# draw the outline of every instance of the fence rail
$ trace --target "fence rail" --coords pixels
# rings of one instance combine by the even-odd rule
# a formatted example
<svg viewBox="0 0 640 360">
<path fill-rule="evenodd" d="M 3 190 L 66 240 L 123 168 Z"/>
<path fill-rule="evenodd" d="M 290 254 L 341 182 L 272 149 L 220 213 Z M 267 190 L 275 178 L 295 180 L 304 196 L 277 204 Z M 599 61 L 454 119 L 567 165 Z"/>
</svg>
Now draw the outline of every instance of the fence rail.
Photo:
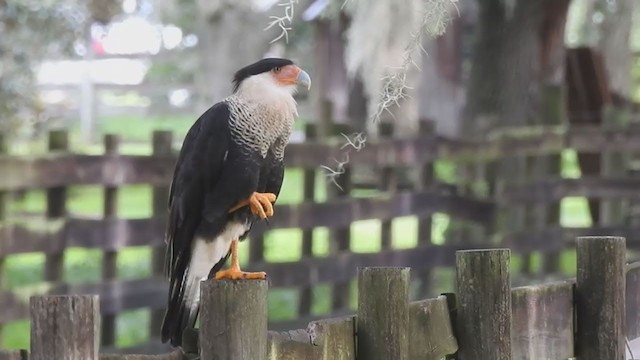
<svg viewBox="0 0 640 360">
<path fill-rule="evenodd" d="M 523 258 L 520 262 L 524 274 L 532 268 L 531 252 L 543 251 L 546 273 L 558 272 L 557 252 L 574 247 L 576 236 L 607 235 L 625 236 L 630 249 L 640 249 L 639 227 L 640 183 L 636 163 L 625 160 L 623 166 L 609 160 L 620 154 L 640 154 L 640 127 L 633 125 L 612 128 L 581 125 L 569 128 L 560 126 L 505 130 L 489 134 L 485 140 L 461 141 L 436 137 L 427 125 L 416 138 L 371 140 L 361 151 L 353 152 L 343 174 L 336 178 L 343 190 L 324 182 L 317 167 L 343 155 L 334 142 L 309 136 L 305 144 L 290 144 L 286 153 L 287 169 L 298 170 L 300 204 L 278 204 L 268 227 L 256 226 L 249 241 L 249 263 L 245 267 L 268 271 L 273 288 L 297 288 L 297 319 L 268 323 L 272 329 L 282 329 L 323 316 L 313 312 L 318 284 L 329 285 L 329 314 L 348 314 L 354 304 L 351 286 L 358 266 L 412 266 L 421 297 L 430 294 L 440 267 L 453 268 L 455 250 L 506 245 Z M 122 311 L 145 308 L 154 312 L 149 325 L 151 339 L 157 339 L 167 286 L 162 278 L 163 241 L 168 187 L 176 157 L 172 133 L 160 131 L 152 135 L 153 152 L 148 155 L 121 155 L 118 136 L 106 135 L 104 155 L 73 154 L 69 149 L 68 133 L 57 131 L 50 133 L 48 154 L 31 156 L 0 155 L 0 198 L 7 202 L 15 192 L 45 191 L 44 211 L 25 210 L 26 215 L 0 210 L 0 270 L 3 260 L 18 254 L 39 253 L 46 255 L 44 281 L 36 287 L 37 294 L 99 294 L 103 321 L 103 345 L 112 346 L 116 338 L 115 319 Z M 69 285 L 63 273 L 65 252 L 71 247 L 101 250 L 103 284 Z M 135 280 L 119 279 L 117 261 L 121 251 L 141 246 L 153 249 L 149 278 Z M 562 178 L 559 168 L 560 153 L 566 150 L 600 153 L 606 165 L 579 178 Z M 270 230 L 299 229 L 300 260 L 270 263 L 267 258 Z M 563 226 L 560 221 L 560 202 L 569 197 L 583 197 L 603 204 L 602 209 L 593 211 L 590 227 Z M 148 214 L 143 218 L 128 218 L 117 212 L 119 193 L 138 183 L 152 188 Z M 0 304 L 11 310 L 0 315 L 0 324 L 27 317 L 29 290 L 4 288 L 0 293 Z M 101 186 L 103 209 L 93 216 L 70 211 L 71 196 L 84 185 Z M 379 253 L 352 252 L 356 243 L 353 224 L 374 219 Z M 410 249 L 399 249 L 394 245 L 393 228 L 402 217 L 411 217 L 417 240 Z M 447 215 L 446 243 L 434 242 L 436 228 L 436 214 Z M 320 255 L 314 248 L 319 239 L 315 229 L 327 229 L 328 249 Z M 442 172 L 454 174 L 443 180 Z"/>
<path fill-rule="evenodd" d="M 617 237 L 583 237 L 577 239 L 577 279 L 511 289 L 509 272 L 510 254 L 509 249 L 463 250 L 456 253 L 456 293 L 420 301 L 409 302 L 409 269 L 404 267 L 360 268 L 358 275 L 359 302 L 356 315 L 311 322 L 306 329 L 277 332 L 267 331 L 267 281 L 204 281 L 201 289 L 202 305 L 199 337 L 187 351 L 199 352 L 201 360 L 250 358 L 256 360 L 315 359 L 356 360 L 417 359 L 438 360 L 455 353 L 458 360 L 564 359 L 578 356 L 582 360 L 623 359 L 626 339 L 640 338 L 640 263 L 625 264 L 625 239 Z M 146 359 L 163 360 L 184 358 L 178 351 L 160 355 L 98 355 L 100 311 L 99 297 L 95 295 L 37 296 L 31 298 L 31 360 L 58 359 L 100 359 L 105 360 Z M 27 359 L 27 350 L 0 352 L 0 359 Z"/>
</svg>

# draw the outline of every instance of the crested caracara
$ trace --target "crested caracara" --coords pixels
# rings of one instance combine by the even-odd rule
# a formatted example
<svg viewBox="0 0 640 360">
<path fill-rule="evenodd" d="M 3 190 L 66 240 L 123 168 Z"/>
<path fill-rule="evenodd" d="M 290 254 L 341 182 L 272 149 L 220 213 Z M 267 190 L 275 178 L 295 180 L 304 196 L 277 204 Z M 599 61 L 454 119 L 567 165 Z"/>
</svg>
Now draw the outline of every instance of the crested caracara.
<svg viewBox="0 0 640 360">
<path fill-rule="evenodd" d="M 191 127 L 185 139 L 176 164 L 169 195 L 169 214 L 165 240 L 167 248 L 165 259 L 165 270 L 170 282 L 167 308 L 162 326 L 162 341 L 181 346 L 183 330 L 194 327 L 199 308 L 199 282 L 207 278 L 224 279 L 265 279 L 266 273 L 249 273 L 241 271 L 238 262 L 238 243 L 247 236 L 254 221 L 273 216 L 273 204 L 280 192 L 284 173 L 283 154 L 297 114 L 296 103 L 293 96 L 298 84 L 310 88 L 310 76 L 288 59 L 267 58 L 236 71 L 233 81 L 233 93 L 204 112 Z M 232 262 L 227 270 L 221 270 L 229 256 Z"/>
</svg>

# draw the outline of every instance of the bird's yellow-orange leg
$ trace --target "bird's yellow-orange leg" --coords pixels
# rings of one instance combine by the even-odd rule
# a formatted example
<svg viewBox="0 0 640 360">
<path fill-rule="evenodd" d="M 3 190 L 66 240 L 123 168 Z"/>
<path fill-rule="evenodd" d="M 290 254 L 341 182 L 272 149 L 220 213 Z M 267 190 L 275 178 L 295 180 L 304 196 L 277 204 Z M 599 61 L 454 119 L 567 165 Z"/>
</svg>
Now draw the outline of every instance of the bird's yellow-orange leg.
<svg viewBox="0 0 640 360">
<path fill-rule="evenodd" d="M 219 271 L 215 274 L 215 280 L 230 279 L 234 280 L 245 279 L 266 279 L 266 272 L 244 272 L 240 270 L 238 258 L 238 240 L 233 240 L 231 244 L 231 264 L 229 268 L 225 270 Z"/>
<path fill-rule="evenodd" d="M 252 213 L 258 215 L 262 219 L 272 216 L 274 212 L 272 203 L 276 201 L 276 195 L 272 193 L 261 193 L 255 192 L 247 199 L 242 201 L 238 204 L 229 210 L 229 213 L 233 212 L 245 206 L 249 205 Z"/>
</svg>

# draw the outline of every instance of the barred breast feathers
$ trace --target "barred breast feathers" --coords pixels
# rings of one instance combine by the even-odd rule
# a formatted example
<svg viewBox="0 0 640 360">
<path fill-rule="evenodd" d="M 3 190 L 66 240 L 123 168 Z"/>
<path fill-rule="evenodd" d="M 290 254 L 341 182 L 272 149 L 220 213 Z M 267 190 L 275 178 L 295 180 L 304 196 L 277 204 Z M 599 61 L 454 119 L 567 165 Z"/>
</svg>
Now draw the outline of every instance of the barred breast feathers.
<svg viewBox="0 0 640 360">
<path fill-rule="evenodd" d="M 279 99 L 264 99 L 256 100 L 235 94 L 228 97 L 223 101 L 230 107 L 230 126 L 231 134 L 236 141 L 247 147 L 260 152 L 264 158 L 271 147 L 277 157 L 282 158 L 286 144 L 292 131 L 297 111 L 295 101 L 291 95 L 283 96 Z"/>
</svg>

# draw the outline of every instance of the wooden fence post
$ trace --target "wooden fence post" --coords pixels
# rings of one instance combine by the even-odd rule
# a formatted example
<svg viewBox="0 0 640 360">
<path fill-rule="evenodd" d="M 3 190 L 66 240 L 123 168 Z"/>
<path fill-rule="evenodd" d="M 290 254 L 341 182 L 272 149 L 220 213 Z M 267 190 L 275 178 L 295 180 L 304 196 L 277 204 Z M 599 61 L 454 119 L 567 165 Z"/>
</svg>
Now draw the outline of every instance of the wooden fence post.
<svg viewBox="0 0 640 360">
<path fill-rule="evenodd" d="M 458 359 L 463 360 L 508 360 L 512 359 L 511 350 L 511 295 L 509 270 L 510 250 L 506 249 L 494 249 L 490 250 L 456 251 L 456 269 L 457 279 L 456 283 L 457 305 L 457 332 L 459 348 Z"/>
<path fill-rule="evenodd" d="M 344 172 L 335 179 L 336 183 L 327 182 L 327 199 L 342 199 L 349 196 L 352 190 L 352 174 L 351 169 L 348 164 L 344 164 Z M 329 255 L 336 255 L 342 252 L 349 252 L 351 248 L 351 228 L 349 225 L 344 227 L 329 229 L 330 243 Z M 332 294 L 332 310 L 335 311 L 343 310 L 349 307 L 350 293 L 350 281 L 333 283 Z M 338 159 L 342 161 L 345 159 Z M 340 187 L 335 184 L 337 183 Z"/>
<path fill-rule="evenodd" d="M 267 352 L 267 280 L 214 281 L 205 279 L 201 284 L 200 327 L 199 334 L 200 354 L 201 360 L 232 360 L 239 359 L 266 360 Z"/>
<path fill-rule="evenodd" d="M 600 360 L 604 359 L 621 360 L 625 358 L 624 328 L 625 310 L 625 239 L 620 237 L 579 237 L 577 241 L 577 280 L 575 297 L 577 314 L 576 355 L 580 360 Z"/>
<path fill-rule="evenodd" d="M 98 360 L 100 316 L 99 309 L 99 298 L 95 295 L 74 295 L 72 296 L 33 296 L 30 300 L 31 333 L 30 340 L 31 352 L 30 360 L 38 360 L 62 359 L 69 360 Z"/>
<path fill-rule="evenodd" d="M 167 214 L 169 185 L 153 186 L 153 206 L 152 210 L 154 219 L 161 218 L 166 218 Z M 172 152 L 172 131 L 154 131 L 152 137 L 152 150 L 154 156 L 169 156 Z M 152 253 L 152 275 L 158 277 L 162 277 L 164 273 L 164 265 L 165 249 L 164 244 L 154 247 Z M 162 321 L 164 317 L 164 309 L 157 309 L 152 311 L 150 325 L 150 333 L 152 337 L 159 337 Z"/>
<path fill-rule="evenodd" d="M 115 344 L 116 336 L 116 314 L 109 314 L 104 316 L 102 320 L 101 341 L 101 346 L 110 346 Z M 118 251 L 106 250 L 103 252 L 102 269 L 102 279 L 105 281 L 116 279 L 117 275 L 117 261 Z M 115 219 L 117 212 L 117 195 L 118 189 L 115 187 L 105 187 L 104 192 L 104 200 L 103 213 L 104 219 Z M 105 155 L 117 156 L 119 149 L 120 139 L 117 135 L 109 134 L 104 136 Z"/>
<path fill-rule="evenodd" d="M 315 168 L 304 169 L 303 178 L 303 201 L 313 203 L 315 200 L 316 176 L 316 172 Z M 307 316 L 311 313 L 312 303 L 313 287 L 307 287 L 302 289 L 301 288 L 298 309 L 298 316 L 301 317 Z M 304 229 L 302 232 L 302 258 L 313 257 L 313 229 Z M 305 130 L 307 140 L 312 141 L 317 139 L 317 126 L 314 124 L 307 124 Z"/>
<path fill-rule="evenodd" d="M 358 274 L 357 348 L 358 359 L 377 360 L 409 360 L 409 284 L 410 272 L 409 268 L 391 268 L 375 267 L 373 268 L 360 268 Z"/>
<path fill-rule="evenodd" d="M 66 203 L 67 191 L 66 187 L 55 187 L 47 190 L 47 218 L 54 219 L 66 216 Z M 46 256 L 45 272 L 44 276 L 46 281 L 60 281 L 63 275 L 64 255 L 64 251 L 51 254 Z M 69 148 L 69 141 L 68 132 L 63 130 L 57 130 L 49 133 L 49 142 L 48 147 L 50 151 L 67 151 Z"/>
</svg>

